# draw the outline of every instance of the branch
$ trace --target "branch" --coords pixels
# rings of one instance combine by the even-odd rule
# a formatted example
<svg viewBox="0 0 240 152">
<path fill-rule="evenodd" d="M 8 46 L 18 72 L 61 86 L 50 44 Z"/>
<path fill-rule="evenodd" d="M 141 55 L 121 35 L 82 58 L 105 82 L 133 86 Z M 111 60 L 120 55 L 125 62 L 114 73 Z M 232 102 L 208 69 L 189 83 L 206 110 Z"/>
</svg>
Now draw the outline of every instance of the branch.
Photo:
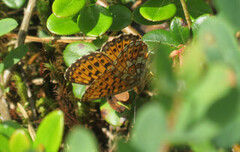
<svg viewBox="0 0 240 152">
<path fill-rule="evenodd" d="M 188 11 L 187 6 L 185 0 L 180 0 L 184 13 L 186 21 L 187 21 L 188 27 L 190 30 L 191 26 L 191 21 Z"/>
</svg>

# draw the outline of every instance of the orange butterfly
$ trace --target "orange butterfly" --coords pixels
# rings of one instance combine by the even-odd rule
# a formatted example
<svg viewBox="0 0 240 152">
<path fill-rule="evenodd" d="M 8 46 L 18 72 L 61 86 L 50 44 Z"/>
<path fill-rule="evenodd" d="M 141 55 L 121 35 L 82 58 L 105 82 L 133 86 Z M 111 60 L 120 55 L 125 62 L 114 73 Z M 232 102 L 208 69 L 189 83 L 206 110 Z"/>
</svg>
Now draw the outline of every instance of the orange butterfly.
<svg viewBox="0 0 240 152">
<path fill-rule="evenodd" d="M 101 48 L 100 52 L 95 52 L 85 55 L 78 59 L 66 70 L 65 77 L 68 81 L 79 84 L 90 85 L 86 90 L 82 97 L 81 101 L 88 101 L 95 100 L 100 98 L 107 97 L 129 90 L 138 85 L 145 79 L 146 73 L 146 64 L 148 57 L 148 52 L 147 45 L 141 41 L 139 36 L 128 34 L 126 35 L 121 35 L 111 41 L 105 43 Z"/>
</svg>

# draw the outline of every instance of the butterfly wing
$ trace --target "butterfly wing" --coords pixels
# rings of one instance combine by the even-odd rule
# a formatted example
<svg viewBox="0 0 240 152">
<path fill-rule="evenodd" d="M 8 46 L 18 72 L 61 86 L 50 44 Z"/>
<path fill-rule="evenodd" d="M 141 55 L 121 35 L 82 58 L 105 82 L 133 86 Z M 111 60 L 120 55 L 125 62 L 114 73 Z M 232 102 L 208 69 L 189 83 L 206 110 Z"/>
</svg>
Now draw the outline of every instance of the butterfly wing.
<svg viewBox="0 0 240 152">
<path fill-rule="evenodd" d="M 100 51 L 101 52 L 106 53 L 112 61 L 115 61 L 117 58 L 119 54 L 124 48 L 125 46 L 130 44 L 130 42 L 135 41 L 140 39 L 140 37 L 136 35 L 128 34 L 123 34 L 116 38 L 111 41 L 109 41 L 105 43 Z"/>
<path fill-rule="evenodd" d="M 94 80 L 98 79 L 98 77 L 108 69 L 110 69 L 112 65 L 112 60 L 106 55 L 102 53 L 98 52 L 94 52 L 83 56 L 77 60 L 66 70 L 65 77 L 68 81 L 75 83 L 87 85 L 91 84 Z"/>
<path fill-rule="evenodd" d="M 114 62 L 112 67 L 108 70 L 107 70 L 95 80 L 93 82 L 90 86 L 86 91 L 82 98 L 82 101 L 89 101 L 109 96 L 117 94 L 131 89 L 135 86 L 138 85 L 143 71 L 145 69 L 137 69 L 140 68 L 145 68 L 141 66 L 144 65 L 145 67 L 145 62 L 147 59 L 146 52 L 147 54 L 147 45 L 142 42 L 138 41 L 134 41 L 127 45 L 119 54 L 117 58 Z M 124 65 L 124 70 L 121 70 L 121 66 Z M 127 73 L 122 72 L 125 70 Z"/>
</svg>

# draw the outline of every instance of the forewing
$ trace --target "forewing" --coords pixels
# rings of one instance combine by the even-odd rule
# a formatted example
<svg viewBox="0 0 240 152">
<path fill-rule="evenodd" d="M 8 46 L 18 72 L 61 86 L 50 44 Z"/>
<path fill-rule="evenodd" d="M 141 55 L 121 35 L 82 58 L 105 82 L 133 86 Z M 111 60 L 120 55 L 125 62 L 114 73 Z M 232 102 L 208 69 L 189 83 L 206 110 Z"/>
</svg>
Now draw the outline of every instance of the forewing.
<svg viewBox="0 0 240 152">
<path fill-rule="evenodd" d="M 74 83 L 89 85 L 108 69 L 110 69 L 112 65 L 112 60 L 108 59 L 110 58 L 104 54 L 98 52 L 94 52 L 87 55 L 83 56 L 80 58 L 69 67 L 66 71 L 65 76 L 66 80 L 67 80 Z"/>
<path fill-rule="evenodd" d="M 116 38 L 111 41 L 106 42 L 103 46 L 100 52 L 103 52 L 107 54 L 112 61 L 115 61 L 117 58 L 119 54 L 124 48 L 127 45 L 131 43 L 129 42 L 135 41 L 140 39 L 139 36 L 130 34 L 123 34 Z"/>
</svg>

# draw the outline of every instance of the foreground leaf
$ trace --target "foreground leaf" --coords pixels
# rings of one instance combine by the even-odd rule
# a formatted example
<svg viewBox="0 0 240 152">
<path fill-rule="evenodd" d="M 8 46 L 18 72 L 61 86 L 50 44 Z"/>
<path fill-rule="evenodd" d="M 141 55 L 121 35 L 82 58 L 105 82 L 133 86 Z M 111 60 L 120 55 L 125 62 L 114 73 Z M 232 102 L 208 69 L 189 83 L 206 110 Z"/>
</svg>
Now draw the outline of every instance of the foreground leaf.
<svg viewBox="0 0 240 152">
<path fill-rule="evenodd" d="M 61 143 L 63 133 L 64 125 L 64 116 L 62 112 L 60 111 L 53 111 L 44 118 L 39 127 L 36 134 L 36 138 L 33 145 L 33 148 L 38 149 L 42 149 L 43 147 L 45 151 L 48 152 L 57 152 Z"/>
<path fill-rule="evenodd" d="M 67 145 L 64 151 L 67 152 L 97 152 L 99 151 L 97 145 L 97 141 L 93 134 L 93 133 L 86 129 L 82 127 L 75 127 L 68 135 L 66 141 L 66 145 Z"/>
<path fill-rule="evenodd" d="M 4 34 L 8 33 L 14 29 L 18 26 L 18 24 L 16 20 L 11 18 L 4 18 L 6 19 L 1 19 L 0 22 L 0 36 L 4 35 Z"/>
</svg>

